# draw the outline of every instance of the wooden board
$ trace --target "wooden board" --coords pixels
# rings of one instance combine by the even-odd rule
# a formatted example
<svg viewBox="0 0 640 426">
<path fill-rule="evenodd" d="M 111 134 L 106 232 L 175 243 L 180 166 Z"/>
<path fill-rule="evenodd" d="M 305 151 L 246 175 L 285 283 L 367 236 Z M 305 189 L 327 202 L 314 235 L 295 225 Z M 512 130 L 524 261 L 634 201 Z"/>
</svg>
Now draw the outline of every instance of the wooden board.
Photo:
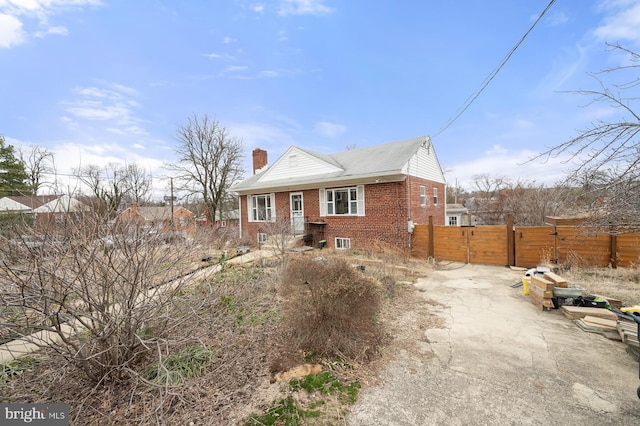
<svg viewBox="0 0 640 426">
<path fill-rule="evenodd" d="M 535 286 L 540 288 L 545 291 L 550 291 L 552 292 L 555 285 L 553 282 L 546 279 L 535 275 L 531 275 L 531 287 Z"/>
<path fill-rule="evenodd" d="M 566 288 L 568 287 L 568 281 L 560 276 L 552 272 L 545 272 L 544 274 L 544 278 L 554 283 L 555 287 Z"/>
<path fill-rule="evenodd" d="M 543 298 L 531 291 L 530 295 L 530 299 L 533 304 L 539 308 L 540 308 L 544 310 L 549 310 L 554 308 L 554 306 L 553 301 L 549 298 Z"/>
<path fill-rule="evenodd" d="M 597 333 L 601 333 L 606 331 L 610 331 L 610 329 L 606 327 L 602 327 L 584 322 L 584 320 L 582 319 L 577 319 L 573 322 L 581 329 L 586 332 Z"/>
<path fill-rule="evenodd" d="M 582 318 L 588 315 L 603 318 L 615 320 L 618 318 L 615 313 L 603 308 L 580 307 L 576 306 L 562 306 L 561 309 L 564 315 L 571 319 L 575 319 Z"/>
<path fill-rule="evenodd" d="M 589 325 L 602 327 L 607 328 L 613 330 L 617 329 L 617 320 L 602 318 L 588 315 L 582 318 L 585 324 Z"/>
<path fill-rule="evenodd" d="M 540 287 L 536 286 L 530 286 L 529 291 L 530 289 L 530 293 L 534 293 L 537 297 L 547 299 L 551 299 L 553 296 L 553 291 L 545 290 Z"/>
</svg>

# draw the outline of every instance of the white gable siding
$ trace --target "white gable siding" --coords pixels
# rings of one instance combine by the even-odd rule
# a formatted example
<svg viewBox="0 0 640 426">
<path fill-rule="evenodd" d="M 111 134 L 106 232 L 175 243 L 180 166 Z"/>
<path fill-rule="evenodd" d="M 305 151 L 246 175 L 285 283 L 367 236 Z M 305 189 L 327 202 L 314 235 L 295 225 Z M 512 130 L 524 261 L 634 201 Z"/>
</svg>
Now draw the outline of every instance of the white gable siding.
<svg viewBox="0 0 640 426">
<path fill-rule="evenodd" d="M 64 195 L 59 198 L 46 203 L 39 207 L 33 210 L 34 213 L 56 213 L 75 212 L 80 211 L 87 210 L 87 207 L 82 204 L 81 202 L 74 198 L 72 198 L 67 195 Z"/>
<path fill-rule="evenodd" d="M 429 143 L 426 147 L 422 146 L 418 149 L 417 153 L 411 157 L 407 164 L 403 167 L 402 172 L 408 175 L 441 183 L 445 183 L 445 179 L 436 157 L 433 147 Z"/>
<path fill-rule="evenodd" d="M 17 202 L 7 197 L 2 197 L 4 198 L 0 198 L 0 211 L 30 211 L 31 209 L 30 207 Z"/>
<path fill-rule="evenodd" d="M 259 182 L 265 182 L 278 180 L 288 178 L 294 176 L 298 177 L 318 175 L 340 171 L 340 169 L 306 153 L 294 147 L 292 147 L 267 171 L 259 178 Z"/>
</svg>

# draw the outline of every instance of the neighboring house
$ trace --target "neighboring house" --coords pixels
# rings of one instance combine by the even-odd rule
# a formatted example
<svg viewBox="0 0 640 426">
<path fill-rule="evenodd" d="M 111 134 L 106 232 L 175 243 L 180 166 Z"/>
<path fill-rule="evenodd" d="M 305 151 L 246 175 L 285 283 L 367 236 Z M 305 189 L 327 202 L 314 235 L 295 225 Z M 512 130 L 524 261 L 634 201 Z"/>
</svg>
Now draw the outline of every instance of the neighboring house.
<svg viewBox="0 0 640 426">
<path fill-rule="evenodd" d="M 216 229 L 221 228 L 226 229 L 239 228 L 239 212 L 236 210 L 231 210 L 222 212 L 218 211 L 216 213 L 216 220 L 212 227 Z M 207 227 L 211 226 L 209 215 L 206 213 L 202 215 L 197 217 L 196 220 L 197 225 L 201 227 Z"/>
<path fill-rule="evenodd" d="M 464 205 L 460 204 L 446 204 L 446 216 L 445 225 L 450 226 L 472 226 L 472 219 L 468 209 Z"/>
<path fill-rule="evenodd" d="M 80 214 L 89 208 L 76 198 L 65 195 L 35 195 L 33 196 L 7 196 L 0 199 L 0 214 L 5 213 L 15 213 L 31 215 L 37 224 L 64 223 L 69 214 Z"/>
<path fill-rule="evenodd" d="M 174 231 L 183 232 L 191 234 L 195 233 L 195 216 L 192 212 L 185 208 L 180 206 L 173 207 L 173 230 L 172 227 L 172 210 L 171 206 L 160 206 L 138 207 L 136 203 L 131 206 L 120 213 L 117 220 L 121 224 L 133 224 L 147 228 L 150 231 L 165 232 Z"/>
<path fill-rule="evenodd" d="M 414 224 L 427 224 L 431 215 L 435 225 L 445 225 L 445 179 L 430 138 L 425 136 L 407 140 L 329 154 L 323 154 L 292 145 L 272 166 L 267 166 L 267 152 L 258 148 L 253 151 L 254 175 L 234 186 L 232 190 L 240 196 L 240 235 L 259 243 L 271 235 L 281 231 L 277 228 L 290 226 L 294 234 L 305 234 L 305 240 L 313 245 L 324 240 L 327 246 L 341 249 L 366 247 L 370 242 L 379 241 L 401 248 L 409 248 Z"/>
</svg>

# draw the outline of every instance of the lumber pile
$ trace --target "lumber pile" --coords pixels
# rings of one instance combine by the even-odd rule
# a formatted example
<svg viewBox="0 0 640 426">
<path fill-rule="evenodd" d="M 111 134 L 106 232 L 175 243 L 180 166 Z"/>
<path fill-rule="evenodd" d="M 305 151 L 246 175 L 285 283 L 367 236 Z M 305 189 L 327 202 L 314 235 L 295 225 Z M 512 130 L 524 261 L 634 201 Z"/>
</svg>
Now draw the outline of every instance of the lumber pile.
<svg viewBox="0 0 640 426">
<path fill-rule="evenodd" d="M 554 273 L 549 271 L 550 272 L 545 272 L 543 276 L 544 276 L 545 279 L 554 283 L 554 287 L 565 288 L 569 287 L 568 286 L 568 281 L 565 279 Z"/>
<path fill-rule="evenodd" d="M 618 318 L 616 314 L 607 309 L 601 308 L 584 307 L 574 306 L 562 306 L 561 310 L 566 317 L 572 320 L 581 319 L 588 316 L 606 319 L 616 321 Z"/>
<path fill-rule="evenodd" d="M 533 275 L 531 277 L 530 294 L 532 303 L 536 306 L 544 310 L 549 310 L 554 308 L 553 297 L 553 288 L 555 287 L 555 283 L 539 276 Z"/>
<path fill-rule="evenodd" d="M 630 346 L 639 347 L 638 338 L 638 326 L 636 322 L 629 319 L 621 318 L 617 318 L 617 330 L 623 342 Z"/>
<path fill-rule="evenodd" d="M 573 320 L 579 328 L 586 332 L 599 333 L 606 333 L 613 332 L 617 331 L 617 320 L 613 319 L 609 319 L 588 315 L 584 316 L 584 317 Z"/>
</svg>

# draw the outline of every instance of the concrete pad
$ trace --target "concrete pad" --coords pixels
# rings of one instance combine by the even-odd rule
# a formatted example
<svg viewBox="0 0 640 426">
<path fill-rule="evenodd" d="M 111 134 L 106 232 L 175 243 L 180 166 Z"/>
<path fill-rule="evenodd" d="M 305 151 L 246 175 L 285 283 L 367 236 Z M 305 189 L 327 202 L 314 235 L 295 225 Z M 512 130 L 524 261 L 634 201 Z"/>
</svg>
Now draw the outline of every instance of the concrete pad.
<svg viewBox="0 0 640 426">
<path fill-rule="evenodd" d="M 363 389 L 358 400 L 347 415 L 346 425 L 378 425 L 518 425 L 577 424 L 585 426 L 640 424 L 640 401 L 635 394 L 640 382 L 638 375 L 638 360 L 627 353 L 625 344 L 607 339 L 599 335 L 584 332 L 558 310 L 542 311 L 534 306 L 520 288 L 509 287 L 521 277 L 521 272 L 502 267 L 468 265 L 446 271 L 436 271 L 416 283 L 415 298 L 427 297 L 448 307 L 429 307 L 430 313 L 444 318 L 445 329 L 415 332 L 416 341 L 426 341 L 436 356 L 426 361 L 421 354 L 424 349 L 417 345 L 416 354 L 409 351 L 397 352 L 392 360 L 380 374 L 382 385 Z"/>
</svg>

